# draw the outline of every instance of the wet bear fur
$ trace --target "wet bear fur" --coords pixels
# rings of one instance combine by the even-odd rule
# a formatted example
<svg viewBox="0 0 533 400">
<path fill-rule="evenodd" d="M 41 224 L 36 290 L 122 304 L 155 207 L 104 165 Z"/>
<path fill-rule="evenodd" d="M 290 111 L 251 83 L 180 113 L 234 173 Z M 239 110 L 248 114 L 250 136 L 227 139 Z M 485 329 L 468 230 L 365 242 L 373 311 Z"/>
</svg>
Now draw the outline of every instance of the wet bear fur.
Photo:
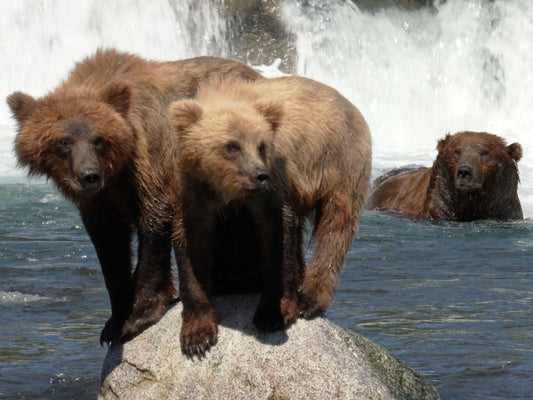
<svg viewBox="0 0 533 400">
<path fill-rule="evenodd" d="M 259 234 L 263 279 L 262 296 L 254 317 L 254 324 L 262 330 L 275 330 L 288 326 L 300 315 L 309 319 L 325 311 L 333 295 L 339 271 L 357 230 L 360 212 L 368 189 L 371 164 L 371 140 L 367 124 L 357 108 L 332 88 L 312 80 L 299 77 L 285 77 L 247 82 L 229 80 L 210 82 L 201 88 L 196 99 L 173 103 L 170 110 L 179 138 L 180 158 L 183 183 L 180 204 L 173 233 L 179 262 L 180 292 L 183 304 L 182 348 L 185 354 L 202 356 L 217 340 L 216 313 L 209 301 L 214 249 L 216 245 L 214 231 L 218 222 L 226 218 L 227 213 L 246 212 L 254 223 L 247 231 L 237 229 L 233 237 L 240 238 L 254 232 L 253 225 Z M 305 222 L 310 219 L 314 228 L 315 242 L 313 255 L 306 271 L 303 257 L 302 238 Z"/>
<path fill-rule="evenodd" d="M 397 211 L 410 218 L 458 221 L 470 221 L 482 219 L 507 220 L 523 219 L 521 207 L 517 192 L 519 177 L 517 164 L 522 156 L 522 146 L 518 143 L 507 145 L 502 137 L 484 132 L 463 131 L 453 135 L 449 134 L 438 142 L 438 155 L 432 167 L 408 171 L 399 169 L 392 171 L 374 181 L 374 188 L 368 202 L 369 209 Z"/>
<path fill-rule="evenodd" d="M 171 224 L 177 197 L 175 190 L 178 173 L 176 159 L 176 136 L 167 112 L 171 101 L 195 96 L 200 82 L 215 76 L 231 76 L 247 79 L 258 79 L 261 75 L 241 63 L 214 57 L 200 57 L 181 61 L 165 62 L 149 61 L 137 56 L 110 49 L 99 49 L 95 54 L 76 64 L 66 79 L 56 89 L 37 99 L 21 92 L 11 93 L 7 101 L 18 124 L 18 132 L 15 139 L 15 151 L 19 165 L 27 167 L 30 176 L 44 176 L 51 179 L 64 196 L 75 204 L 98 255 L 111 303 L 111 316 L 101 333 L 101 342 L 125 341 L 135 336 L 160 319 L 175 294 L 170 268 L 171 246 Z M 132 235 L 138 238 L 137 265 L 132 275 Z"/>
</svg>

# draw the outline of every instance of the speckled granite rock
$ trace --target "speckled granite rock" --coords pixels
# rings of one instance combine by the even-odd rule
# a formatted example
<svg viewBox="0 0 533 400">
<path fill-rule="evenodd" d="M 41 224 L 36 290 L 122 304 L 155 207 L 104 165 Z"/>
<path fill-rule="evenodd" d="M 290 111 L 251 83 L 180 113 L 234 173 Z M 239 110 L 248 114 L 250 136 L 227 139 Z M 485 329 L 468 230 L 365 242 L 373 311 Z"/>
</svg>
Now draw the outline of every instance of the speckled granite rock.
<svg viewBox="0 0 533 400">
<path fill-rule="evenodd" d="M 109 349 L 102 371 L 102 382 L 99 399 L 143 400 L 156 399 L 262 399 L 266 400 L 297 399 L 373 399 L 439 399 L 437 391 L 418 374 L 378 345 L 323 318 L 310 321 L 300 320 L 285 332 L 261 334 L 253 327 L 252 317 L 259 299 L 257 295 L 220 296 L 213 300 L 219 319 L 219 332 L 218 343 L 203 360 L 189 360 L 181 354 L 179 339 L 181 320 L 181 304 L 176 304 L 160 322 L 132 341 Z"/>
</svg>

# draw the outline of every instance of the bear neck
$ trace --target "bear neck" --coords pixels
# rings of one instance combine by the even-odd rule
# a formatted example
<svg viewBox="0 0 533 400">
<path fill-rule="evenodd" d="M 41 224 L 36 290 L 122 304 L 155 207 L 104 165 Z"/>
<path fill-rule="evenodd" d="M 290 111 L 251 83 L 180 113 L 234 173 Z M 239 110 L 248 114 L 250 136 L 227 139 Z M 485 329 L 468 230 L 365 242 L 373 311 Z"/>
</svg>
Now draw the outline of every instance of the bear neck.
<svg viewBox="0 0 533 400">
<path fill-rule="evenodd" d="M 237 203 L 237 200 L 227 202 L 220 193 L 208 183 L 200 179 L 194 174 L 183 171 L 184 192 L 183 193 L 188 200 L 187 203 L 194 207 L 201 206 L 203 211 L 203 212 L 215 215 L 223 214 L 227 208 L 231 206 L 233 203 Z"/>
</svg>

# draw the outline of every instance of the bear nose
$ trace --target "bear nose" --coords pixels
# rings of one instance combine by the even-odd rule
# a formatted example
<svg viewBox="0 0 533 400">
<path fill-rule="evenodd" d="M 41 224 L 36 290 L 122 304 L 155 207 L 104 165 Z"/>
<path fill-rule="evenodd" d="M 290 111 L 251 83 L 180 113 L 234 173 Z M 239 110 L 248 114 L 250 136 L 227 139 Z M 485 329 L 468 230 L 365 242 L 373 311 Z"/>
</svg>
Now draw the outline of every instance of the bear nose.
<svg viewBox="0 0 533 400">
<path fill-rule="evenodd" d="M 253 180 L 260 184 L 264 184 L 269 178 L 269 175 L 267 170 L 259 168 L 254 171 L 252 176 Z"/>
<path fill-rule="evenodd" d="M 86 186 L 93 186 L 99 183 L 101 178 L 100 175 L 99 171 L 95 168 L 86 168 L 81 171 L 80 176 L 80 181 Z"/>
<path fill-rule="evenodd" d="M 463 166 L 459 166 L 457 170 L 457 177 L 459 180 L 467 182 L 471 180 L 473 176 L 473 170 L 470 166 L 464 165 Z"/>
</svg>

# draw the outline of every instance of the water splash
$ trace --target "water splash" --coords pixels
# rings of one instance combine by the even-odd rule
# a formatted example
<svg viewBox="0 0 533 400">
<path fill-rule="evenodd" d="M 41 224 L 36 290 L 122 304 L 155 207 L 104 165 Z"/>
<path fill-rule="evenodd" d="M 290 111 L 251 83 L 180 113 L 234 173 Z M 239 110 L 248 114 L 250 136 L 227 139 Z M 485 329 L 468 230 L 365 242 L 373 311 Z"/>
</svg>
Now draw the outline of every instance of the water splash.
<svg viewBox="0 0 533 400">
<path fill-rule="evenodd" d="M 29 294 L 23 293 L 16 291 L 0 291 L 0 306 L 4 306 L 16 304 L 25 304 L 34 302 L 47 301 L 51 300 L 50 298 L 43 296 L 35 294 Z"/>
<path fill-rule="evenodd" d="M 413 154 L 431 152 L 436 147 L 436 140 L 448 132 L 463 130 L 487 130 L 505 137 L 510 141 L 520 141 L 524 147 L 530 148 L 533 140 L 525 128 L 532 124 L 533 116 L 526 113 L 533 99 L 533 82 L 529 72 L 533 66 L 533 57 L 527 44 L 533 39 L 533 25 L 529 22 L 533 17 L 533 3 L 521 1 L 500 2 L 449 0 L 433 11 L 429 8 L 413 11 L 390 8 L 371 14 L 362 12 L 351 2 L 294 1 L 285 3 L 284 15 L 286 22 L 298 38 L 298 73 L 323 81 L 335 87 L 361 108 L 368 120 L 373 133 L 375 154 L 379 156 L 393 152 Z M 524 159 L 529 165 L 533 162 L 533 152 L 526 152 Z"/>
<path fill-rule="evenodd" d="M 224 39 L 226 24 L 209 0 L 171 0 L 163 2 L 118 0 L 111 3 L 105 0 L 81 0 L 76 2 L 32 0 L 21 2 L 0 2 L 0 46 L 3 51 L 4 62 L 0 68 L 3 77 L 0 89 L 3 99 L 14 90 L 26 91 L 34 95 L 41 95 L 58 84 L 75 62 L 92 53 L 98 47 L 113 47 L 141 54 L 145 57 L 160 60 L 180 59 L 205 54 L 224 54 L 226 50 Z M 9 114 L 4 102 L 0 114 L 0 124 L 9 123 Z"/>
<path fill-rule="evenodd" d="M 384 169 L 407 164 L 430 165 L 435 158 L 437 141 L 446 134 L 464 130 L 487 131 L 504 137 L 508 143 L 520 142 L 525 153 L 519 164 L 521 175 L 520 196 L 526 217 L 533 216 L 533 136 L 529 131 L 533 118 L 530 108 L 533 103 L 533 56 L 529 43 L 533 42 L 533 2 L 522 0 L 498 1 L 474 0 L 449 0 L 432 9 L 426 8 L 414 11 L 388 8 L 372 14 L 359 10 L 353 3 L 342 1 L 295 0 L 284 2 L 283 16 L 288 27 L 297 37 L 298 64 L 297 73 L 322 81 L 336 88 L 361 109 L 372 131 L 375 174 Z"/>
<path fill-rule="evenodd" d="M 533 217 L 533 136 L 529 131 L 533 118 L 530 107 L 533 102 L 533 55 L 529 44 L 533 42 L 533 2 L 526 0 L 449 0 L 435 7 L 411 11 L 389 8 L 372 13 L 361 11 L 351 1 L 284 0 L 282 10 L 283 23 L 297 36 L 298 74 L 322 81 L 336 88 L 361 109 L 369 123 L 373 136 L 374 174 L 383 169 L 405 164 L 430 164 L 435 156 L 436 141 L 448 132 L 464 130 L 485 130 L 505 137 L 509 143 L 517 141 L 523 145 L 524 157 L 520 162 L 521 182 L 519 193 L 526 216 Z M 22 2 L 0 2 L 0 45 L 5 59 L 1 66 L 0 98 L 4 98 L 13 91 L 20 89 L 38 97 L 58 84 L 75 62 L 93 52 L 99 46 L 114 47 L 158 60 L 177 59 L 207 54 L 225 56 L 229 54 L 227 23 L 219 14 L 215 2 L 207 0 L 171 0 L 164 2 L 119 0 L 110 4 L 104 0 L 66 2 L 59 0 L 34 0 Z M 23 173 L 16 170 L 12 146 L 14 127 L 7 105 L 0 102 L 0 178 L 15 175 L 23 180 Z M 268 76 L 280 75 L 278 69 L 274 66 L 262 68 Z"/>
</svg>

